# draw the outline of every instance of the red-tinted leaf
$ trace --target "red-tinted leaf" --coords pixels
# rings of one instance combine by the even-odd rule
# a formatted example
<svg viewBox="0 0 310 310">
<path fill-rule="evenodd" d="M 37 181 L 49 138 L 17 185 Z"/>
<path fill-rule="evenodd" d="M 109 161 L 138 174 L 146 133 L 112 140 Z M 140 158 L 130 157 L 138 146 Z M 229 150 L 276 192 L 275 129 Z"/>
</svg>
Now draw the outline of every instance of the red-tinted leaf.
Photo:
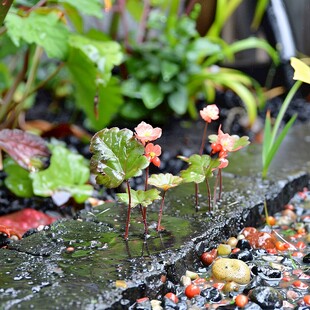
<svg viewBox="0 0 310 310">
<path fill-rule="evenodd" d="M 12 230 L 22 235 L 27 231 L 32 228 L 36 228 L 40 225 L 49 225 L 54 222 L 56 218 L 51 217 L 39 211 L 33 209 L 27 208 L 20 211 L 15 212 L 8 215 L 0 216 L 0 225 L 4 226 L 8 229 Z"/>
<path fill-rule="evenodd" d="M 37 166 L 38 162 L 35 164 L 36 160 L 42 157 L 48 157 L 50 154 L 45 142 L 41 137 L 16 129 L 12 130 L 8 129 L 0 130 L 0 147 L 6 152 L 22 167 L 26 169 L 30 169 Z"/>
</svg>

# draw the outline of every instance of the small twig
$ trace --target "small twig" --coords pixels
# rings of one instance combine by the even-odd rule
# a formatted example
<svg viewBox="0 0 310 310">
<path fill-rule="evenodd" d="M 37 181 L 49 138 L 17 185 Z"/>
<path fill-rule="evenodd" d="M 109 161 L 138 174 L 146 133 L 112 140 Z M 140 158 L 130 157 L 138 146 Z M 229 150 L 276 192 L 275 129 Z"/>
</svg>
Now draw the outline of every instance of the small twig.
<svg viewBox="0 0 310 310">
<path fill-rule="evenodd" d="M 128 240 L 129 230 L 130 221 L 131 209 L 131 197 L 130 184 L 128 180 L 126 182 L 127 186 L 128 198 L 129 202 L 128 203 L 127 215 L 126 222 L 126 226 L 124 238 L 126 240 Z"/>
</svg>

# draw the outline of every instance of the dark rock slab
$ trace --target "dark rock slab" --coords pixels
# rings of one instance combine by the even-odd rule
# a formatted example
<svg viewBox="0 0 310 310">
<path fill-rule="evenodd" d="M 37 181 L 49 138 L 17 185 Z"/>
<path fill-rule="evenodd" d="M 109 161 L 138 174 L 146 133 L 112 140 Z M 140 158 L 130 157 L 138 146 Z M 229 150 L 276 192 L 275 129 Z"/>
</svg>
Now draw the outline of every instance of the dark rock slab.
<svg viewBox="0 0 310 310">
<path fill-rule="evenodd" d="M 200 211 L 194 212 L 194 185 L 183 185 L 168 192 L 162 223 L 166 230 L 159 235 L 151 228 L 148 240 L 142 238 L 143 226 L 138 208 L 133 210 L 129 242 L 123 241 L 126 207 L 111 203 L 104 204 L 91 212 L 83 211 L 79 220 L 63 220 L 53 224 L 50 228 L 10 244 L 7 249 L 0 249 L 1 269 L 0 304 L 2 309 L 30 308 L 41 309 L 127 309 L 138 298 L 145 296 L 156 298 L 164 295 L 167 290 L 166 284 L 161 281 L 161 276 L 165 274 L 171 283 L 177 283 L 186 270 L 201 267 L 199 260 L 200 254 L 238 232 L 245 226 L 262 224 L 263 202 L 266 198 L 270 215 L 279 210 L 296 192 L 309 184 L 310 162 L 310 125 L 306 124 L 293 129 L 272 166 L 267 180 L 262 181 L 260 175 L 260 146 L 254 145 L 230 157 L 231 165 L 227 168 L 223 178 L 224 190 L 223 197 L 210 214 L 208 207 L 205 189 L 201 185 Z M 148 209 L 148 222 L 155 227 L 159 203 Z M 123 280 L 120 287 L 116 288 L 115 280 Z M 74 252 L 68 252 L 67 247 L 74 247 Z"/>
</svg>

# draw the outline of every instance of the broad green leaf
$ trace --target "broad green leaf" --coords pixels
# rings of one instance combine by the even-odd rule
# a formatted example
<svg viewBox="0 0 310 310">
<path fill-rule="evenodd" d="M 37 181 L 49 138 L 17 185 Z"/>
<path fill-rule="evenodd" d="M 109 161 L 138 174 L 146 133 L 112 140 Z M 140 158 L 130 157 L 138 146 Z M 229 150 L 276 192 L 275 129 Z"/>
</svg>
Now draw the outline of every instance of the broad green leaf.
<svg viewBox="0 0 310 310">
<path fill-rule="evenodd" d="M 19 47 L 22 39 L 29 44 L 35 43 L 39 46 L 43 47 L 48 57 L 64 60 L 67 58 L 68 52 L 68 36 L 69 32 L 65 25 L 57 13 L 61 11 L 52 11 L 48 12 L 42 11 L 38 12 L 33 10 L 27 17 L 22 17 L 14 13 L 9 13 L 6 18 L 5 23 L 9 35 L 14 44 Z"/>
<path fill-rule="evenodd" d="M 142 99 L 145 105 L 148 109 L 153 109 L 155 108 L 163 102 L 164 96 L 163 94 L 160 90 L 158 86 L 158 85 L 148 82 L 142 85 L 140 90 Z"/>
<path fill-rule="evenodd" d="M 19 165 L 25 169 L 38 169 L 42 168 L 43 164 L 40 160 L 49 157 L 50 153 L 44 140 L 40 137 L 26 132 L 18 129 L 10 130 L 12 129 L 2 129 L 0 132 L 0 150 L 2 149 L 10 155 Z"/>
<path fill-rule="evenodd" d="M 164 60 L 161 64 L 161 72 L 163 80 L 166 82 L 170 81 L 172 77 L 173 77 L 179 72 L 180 68 L 180 66 L 172 62 L 171 62 Z"/>
<path fill-rule="evenodd" d="M 21 167 L 14 161 L 10 158 L 6 158 L 4 161 L 4 170 L 7 175 L 7 176 L 4 181 L 5 184 L 7 188 L 17 196 L 20 197 L 31 197 L 34 195 L 33 190 L 32 184 L 32 180 L 29 175 L 29 172 Z"/>
<path fill-rule="evenodd" d="M 165 191 L 173 187 L 175 187 L 181 184 L 183 180 L 181 177 L 177 176 L 175 176 L 169 173 L 164 174 L 160 173 L 162 174 L 155 174 L 151 175 L 148 180 L 148 184 L 149 184 L 162 189 Z"/>
<path fill-rule="evenodd" d="M 171 109 L 179 115 L 183 115 L 187 111 L 188 103 L 188 97 L 187 90 L 184 85 L 183 87 L 180 86 L 175 92 L 171 93 L 168 97 L 168 103 Z"/>
<path fill-rule="evenodd" d="M 58 0 L 58 3 L 66 3 L 77 9 L 80 13 L 87 15 L 92 16 L 99 18 L 103 18 L 103 14 L 102 1 L 100 0 L 90 0 L 92 1 L 86 0 Z"/>
<path fill-rule="evenodd" d="M 87 162 L 83 156 L 72 152 L 62 146 L 58 145 L 52 148 L 51 164 L 46 170 L 30 174 L 33 181 L 33 189 L 35 194 L 39 196 L 47 197 L 59 192 L 67 192 L 79 203 L 84 201 L 92 194 L 93 188 L 91 185 L 85 184 L 89 179 L 90 174 Z"/>
<path fill-rule="evenodd" d="M 114 41 L 100 41 L 89 38 L 81 35 L 74 34 L 69 36 L 69 44 L 71 48 L 77 49 L 83 52 L 86 57 L 91 61 L 101 75 L 101 80 L 98 81 L 104 85 L 109 81 L 111 76 L 111 72 L 114 66 L 120 64 L 122 60 L 123 55 L 122 54 L 120 45 Z"/>
<path fill-rule="evenodd" d="M 154 200 L 157 200 L 161 198 L 160 193 L 157 189 L 151 189 L 146 191 L 142 190 L 138 190 L 136 191 L 131 189 L 130 191 L 131 197 L 131 207 L 133 208 L 140 204 L 144 207 L 146 207 L 151 204 Z M 128 193 L 119 193 L 121 194 L 117 194 L 117 196 L 121 202 L 122 202 L 128 205 L 129 203 L 129 197 Z"/>
<path fill-rule="evenodd" d="M 98 74 L 99 74 L 95 66 L 85 54 L 79 49 L 72 48 L 70 54 L 67 65 L 69 71 L 71 75 L 72 81 L 75 88 L 75 94 L 77 106 L 84 111 L 87 116 L 87 121 L 86 125 L 91 129 L 98 130 L 108 125 L 113 117 L 118 111 L 123 102 L 119 81 L 113 76 L 105 86 L 101 83 L 97 83 Z M 98 120 L 96 117 L 94 110 L 94 99 L 97 94 L 98 96 Z"/>
<path fill-rule="evenodd" d="M 93 155 L 90 162 L 91 172 L 96 175 L 96 181 L 98 184 L 102 184 L 109 188 L 114 188 L 119 186 L 122 182 L 131 178 L 142 174 L 142 170 L 149 166 L 149 162 L 144 155 L 144 147 L 133 136 L 133 132 L 127 129 L 118 130 L 120 129 L 115 127 L 110 129 L 104 129 L 96 133 L 91 139 L 90 150 Z"/>
<path fill-rule="evenodd" d="M 296 113 L 285 126 L 279 135 L 276 139 L 275 143 L 272 146 L 267 154 L 265 163 L 263 167 L 263 178 L 265 178 L 267 174 L 269 167 L 280 146 L 282 142 L 286 136 L 290 128 L 291 128 L 297 117 Z"/>
</svg>

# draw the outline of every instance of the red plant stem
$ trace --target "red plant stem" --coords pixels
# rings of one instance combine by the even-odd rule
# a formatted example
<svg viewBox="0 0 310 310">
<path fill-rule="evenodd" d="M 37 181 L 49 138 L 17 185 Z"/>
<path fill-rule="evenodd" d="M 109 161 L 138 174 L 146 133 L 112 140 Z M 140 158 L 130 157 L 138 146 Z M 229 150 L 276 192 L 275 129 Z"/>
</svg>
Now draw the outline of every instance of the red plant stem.
<svg viewBox="0 0 310 310">
<path fill-rule="evenodd" d="M 121 19 L 124 32 L 124 44 L 127 50 L 128 48 L 129 50 L 129 45 L 128 26 L 127 21 L 125 16 L 126 14 L 126 0 L 119 0 L 119 4 Z"/>
<path fill-rule="evenodd" d="M 199 153 L 199 155 L 202 155 L 203 153 L 204 148 L 205 144 L 205 142 L 207 135 L 207 130 L 208 124 L 206 121 L 203 134 L 200 150 Z"/>
<path fill-rule="evenodd" d="M 222 189 L 222 172 L 221 174 L 222 169 L 219 169 L 218 173 L 219 175 L 219 195 L 218 199 L 220 200 L 221 199 Z"/>
<path fill-rule="evenodd" d="M 216 197 L 217 189 L 219 178 L 219 170 L 221 169 L 218 169 L 218 170 L 214 186 L 214 191 L 213 202 L 214 207 L 215 205 L 217 200 Z"/>
<path fill-rule="evenodd" d="M 161 203 L 160 208 L 158 219 L 157 230 L 159 232 L 161 230 L 160 227 L 163 210 L 163 209 L 165 198 L 166 191 L 164 191 L 163 194 Z"/>
<path fill-rule="evenodd" d="M 143 220 L 145 232 L 145 236 L 146 235 L 148 234 L 147 217 L 147 208 L 141 206 L 141 212 Z M 145 171 L 145 191 L 147 191 L 148 187 L 149 168 L 148 166 Z"/>
<path fill-rule="evenodd" d="M 139 44 L 143 42 L 145 37 L 146 31 L 146 29 L 147 19 L 150 12 L 150 1 L 148 0 L 144 0 L 144 6 L 142 15 L 141 20 L 139 24 L 138 33 L 137 43 Z"/>
<path fill-rule="evenodd" d="M 128 204 L 127 217 L 126 222 L 126 226 L 124 238 L 126 240 L 128 240 L 129 230 L 130 221 L 131 209 L 131 198 L 130 185 L 128 179 L 126 182 L 127 186 L 128 196 L 129 201 Z"/>
<path fill-rule="evenodd" d="M 211 196 L 210 187 L 207 177 L 206 180 L 206 184 L 208 199 L 208 204 L 209 212 L 211 212 Z"/>
<path fill-rule="evenodd" d="M 193 8 L 197 1 L 198 0 L 191 0 L 188 4 L 185 11 L 187 16 L 188 15 L 191 13 L 191 12 Z"/>
<path fill-rule="evenodd" d="M 199 192 L 199 188 L 198 183 L 195 183 L 195 206 L 196 212 L 198 211 L 198 207 L 199 201 L 198 196 Z"/>
</svg>

